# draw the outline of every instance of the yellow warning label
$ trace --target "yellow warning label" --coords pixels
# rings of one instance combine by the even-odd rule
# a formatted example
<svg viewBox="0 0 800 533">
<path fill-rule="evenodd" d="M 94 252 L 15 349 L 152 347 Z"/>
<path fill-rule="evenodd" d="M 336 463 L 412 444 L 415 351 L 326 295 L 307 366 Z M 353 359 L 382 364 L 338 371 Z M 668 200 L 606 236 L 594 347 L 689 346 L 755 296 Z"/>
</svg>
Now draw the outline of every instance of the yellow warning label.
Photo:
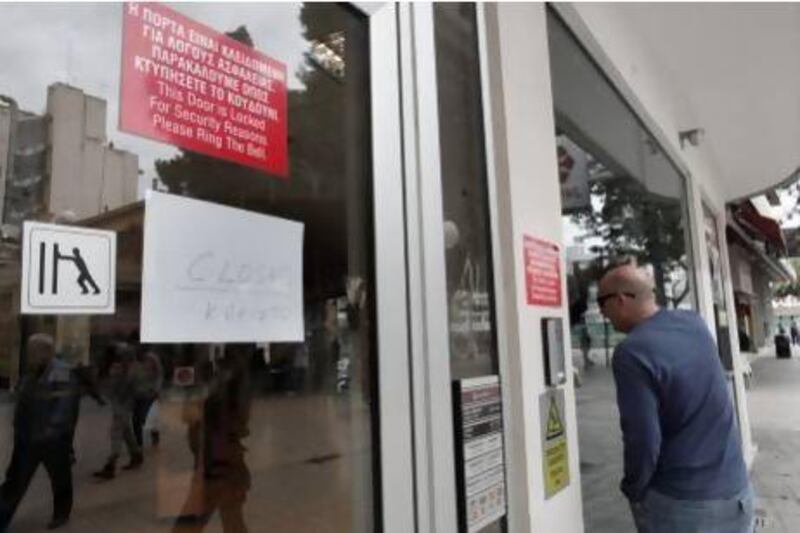
<svg viewBox="0 0 800 533">
<path fill-rule="evenodd" d="M 545 480 L 545 492 L 548 497 L 556 493 L 568 485 L 570 477 L 569 473 L 568 454 L 567 444 L 565 439 L 561 439 L 553 445 L 548 445 L 544 452 Z"/>
<path fill-rule="evenodd" d="M 564 432 L 564 428 L 555 398 L 551 395 L 546 429 L 546 439 L 552 439 L 562 435 Z"/>
<path fill-rule="evenodd" d="M 567 435 L 565 421 L 563 417 L 564 409 L 564 392 L 561 388 L 544 392 L 539 398 L 540 419 L 541 423 L 542 455 L 542 462 L 545 490 L 545 498 L 550 498 L 562 490 L 570 484 L 570 474 Z"/>
</svg>

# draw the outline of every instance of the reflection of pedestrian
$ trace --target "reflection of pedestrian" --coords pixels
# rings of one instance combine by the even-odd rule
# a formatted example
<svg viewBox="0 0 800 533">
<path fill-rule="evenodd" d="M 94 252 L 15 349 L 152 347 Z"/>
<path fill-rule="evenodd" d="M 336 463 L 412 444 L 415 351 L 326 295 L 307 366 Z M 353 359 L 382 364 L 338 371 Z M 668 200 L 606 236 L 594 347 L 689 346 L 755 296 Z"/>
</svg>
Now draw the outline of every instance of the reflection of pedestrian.
<svg viewBox="0 0 800 533">
<path fill-rule="evenodd" d="M 651 279 L 632 264 L 614 267 L 602 278 L 597 300 L 602 312 L 617 330 L 628 335 L 615 349 L 613 367 L 624 447 L 624 477 L 620 487 L 629 500 L 638 532 L 681 533 L 691 532 L 716 533 L 751 533 L 754 525 L 754 496 L 743 457 L 735 413 L 715 342 L 704 320 L 692 311 L 661 309 L 656 305 Z"/>
<path fill-rule="evenodd" d="M 143 346 L 138 361 L 141 371 L 141 377 L 137 388 L 134 402 L 132 423 L 135 437 L 140 447 L 144 446 L 143 429 L 147 416 L 160 393 L 163 383 L 163 368 L 159 357 L 149 346 Z M 155 426 L 150 428 L 152 444 L 157 445 L 159 438 L 158 430 Z"/>
<path fill-rule="evenodd" d="M 74 449 L 74 436 L 79 416 L 81 399 L 83 395 L 87 395 L 94 399 L 97 404 L 104 407 L 107 404 L 98 391 L 97 383 L 91 367 L 85 366 L 80 366 L 73 369 L 73 374 L 78 387 L 78 392 L 75 396 L 75 405 L 73 413 L 74 418 L 72 426 L 70 441 L 71 445 L 70 457 L 73 464 L 76 462 L 76 455 Z"/>
<path fill-rule="evenodd" d="M 242 441 L 249 433 L 250 391 L 248 368 L 250 357 L 247 348 L 240 346 L 228 346 L 224 357 L 220 361 L 208 385 L 209 395 L 205 402 L 202 424 L 204 428 L 202 440 L 200 431 L 193 431 L 191 423 L 189 430 L 190 447 L 195 455 L 196 465 L 186 503 L 173 531 L 201 531 L 215 512 L 219 511 L 223 533 L 247 533 L 248 529 L 243 518 L 243 508 L 251 483 L 251 475 L 245 459 L 246 449 Z M 200 516 L 195 510 L 192 495 L 203 493 L 203 506 Z"/>
<path fill-rule="evenodd" d="M 580 344 L 583 356 L 584 362 L 584 368 L 588 368 L 594 365 L 590 357 L 590 352 L 591 348 L 592 340 L 591 336 L 588 330 L 588 326 L 584 325 L 581 329 L 580 334 Z"/>
<path fill-rule="evenodd" d="M 14 447 L 3 485 L 0 488 L 0 531 L 6 530 L 39 465 L 43 464 L 50 478 L 53 495 L 53 513 L 48 528 L 54 529 L 63 525 L 69 520 L 72 507 L 73 495 L 70 458 L 71 440 L 75 419 L 75 402 L 78 395 L 78 388 L 69 365 L 55 357 L 53 337 L 45 334 L 34 334 L 27 341 L 27 352 L 29 369 L 21 384 L 14 415 Z"/>
<path fill-rule="evenodd" d="M 114 358 L 109 371 L 109 390 L 107 395 L 111 404 L 112 420 L 110 431 L 111 452 L 104 466 L 101 470 L 94 473 L 95 477 L 103 479 L 112 479 L 116 472 L 116 464 L 122 450 L 123 442 L 126 446 L 130 457 L 130 462 L 122 469 L 127 470 L 139 468 L 143 461 L 142 453 L 134 434 L 132 421 L 135 393 L 140 377 L 139 367 L 135 360 L 134 351 L 130 346 L 124 343 L 119 343 L 114 351 Z"/>
<path fill-rule="evenodd" d="M 795 320 L 792 320 L 790 328 L 790 332 L 792 340 L 792 344 L 796 345 L 800 343 L 800 331 Z"/>
</svg>

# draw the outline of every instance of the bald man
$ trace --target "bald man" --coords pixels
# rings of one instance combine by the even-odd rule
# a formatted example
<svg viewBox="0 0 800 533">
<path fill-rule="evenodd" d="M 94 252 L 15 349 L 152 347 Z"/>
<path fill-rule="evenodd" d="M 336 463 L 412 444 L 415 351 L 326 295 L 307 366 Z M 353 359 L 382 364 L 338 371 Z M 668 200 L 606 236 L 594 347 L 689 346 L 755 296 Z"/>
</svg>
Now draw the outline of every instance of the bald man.
<svg viewBox="0 0 800 533">
<path fill-rule="evenodd" d="M 611 268 L 600 280 L 597 301 L 602 312 L 617 330 L 628 335 L 614 351 L 613 367 L 624 447 L 624 475 L 620 488 L 630 502 L 638 533 L 751 533 L 754 527 L 754 497 L 743 459 L 734 409 L 715 343 L 705 322 L 693 311 L 660 309 L 656 303 L 652 281 L 646 273 L 631 263 Z"/>
</svg>

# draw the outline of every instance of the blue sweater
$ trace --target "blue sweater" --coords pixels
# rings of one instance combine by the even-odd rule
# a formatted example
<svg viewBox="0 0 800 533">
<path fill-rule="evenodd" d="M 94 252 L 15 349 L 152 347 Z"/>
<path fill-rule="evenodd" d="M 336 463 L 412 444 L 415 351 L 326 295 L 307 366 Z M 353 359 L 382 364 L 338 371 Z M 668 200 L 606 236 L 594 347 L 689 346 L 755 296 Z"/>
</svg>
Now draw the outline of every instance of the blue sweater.
<svg viewBox="0 0 800 533">
<path fill-rule="evenodd" d="M 662 310 L 636 326 L 615 350 L 613 362 L 624 447 L 625 464 L 621 490 L 633 502 L 641 501 L 648 489 L 653 489 L 667 496 L 683 500 L 705 500 L 731 498 L 748 484 L 733 404 L 714 341 L 704 321 L 694 312 L 675 310 Z"/>
</svg>

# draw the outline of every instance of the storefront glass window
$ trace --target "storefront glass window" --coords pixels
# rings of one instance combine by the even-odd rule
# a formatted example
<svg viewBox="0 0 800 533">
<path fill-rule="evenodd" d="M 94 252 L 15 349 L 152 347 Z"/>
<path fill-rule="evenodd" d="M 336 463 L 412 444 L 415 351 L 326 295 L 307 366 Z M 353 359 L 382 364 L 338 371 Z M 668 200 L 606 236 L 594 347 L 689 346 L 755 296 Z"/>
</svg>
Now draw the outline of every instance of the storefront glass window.
<svg viewBox="0 0 800 533">
<path fill-rule="evenodd" d="M 0 476 L 0 530 L 18 533 L 43 530 L 51 516 L 65 531 L 117 533 L 172 531 L 221 531 L 364 532 L 377 530 L 376 365 L 378 355 L 375 330 L 368 29 L 366 17 L 345 6 L 334 4 L 78 4 L 0 5 L 0 158 L 2 237 L 0 244 Z M 292 334 L 249 334 L 236 341 L 213 341 L 215 326 L 201 327 L 182 341 L 142 343 L 143 263 L 155 235 L 168 232 L 172 220 L 168 212 L 151 235 L 143 232 L 150 215 L 147 190 L 168 194 L 177 205 L 199 200 L 262 228 L 278 218 L 303 224 L 301 255 L 291 272 L 265 269 L 211 249 L 195 256 L 186 272 L 190 283 L 214 278 L 215 286 L 185 285 L 184 294 L 206 294 L 205 321 L 228 323 L 286 317 L 268 301 L 276 294 L 298 295 L 301 321 L 292 322 Z M 47 222 L 80 229 L 110 230 L 116 233 L 115 307 L 112 314 L 20 314 L 23 221 Z M 109 288 L 77 247 L 60 247 L 53 256 L 63 275 L 56 281 L 82 297 Z M 123 10 L 159 9 L 138 28 L 148 44 L 138 59 L 123 52 Z M 125 67 L 154 75 L 146 105 L 131 107 L 119 78 Z M 176 247 L 207 242 L 204 228 L 225 231 L 223 220 L 208 206 L 197 213 L 198 225 L 170 250 L 170 257 L 187 260 Z M 257 229 L 225 234 L 229 249 L 271 255 Z M 125 107 L 129 120 L 155 123 L 167 139 L 159 142 L 120 125 Z M 279 99 L 285 98 L 284 133 L 265 133 Z M 191 321 L 189 312 L 165 316 L 158 331 L 170 332 Z M 260 167 L 252 162 L 284 145 L 284 157 Z M 265 57 L 285 65 L 285 76 L 275 73 Z M 156 270 L 172 266 L 152 255 Z M 283 94 L 266 79 L 285 83 Z M 255 308 L 237 304 L 246 295 Z M 216 106 L 200 100 L 220 96 Z"/>
<path fill-rule="evenodd" d="M 634 257 L 638 264 L 648 267 L 653 277 L 658 302 L 663 308 L 696 308 L 693 286 L 685 182 L 664 151 L 554 14 L 550 13 L 548 28 L 556 125 L 558 168 L 562 197 L 562 216 L 567 256 L 569 303 L 574 346 L 582 348 L 588 364 L 596 354 L 605 360 L 605 349 L 612 349 L 621 337 L 607 328 L 596 304 L 597 278 L 602 268 L 610 259 L 625 256 Z"/>
<path fill-rule="evenodd" d="M 733 370 L 732 352 L 730 341 L 730 329 L 728 325 L 727 309 L 725 293 L 725 279 L 722 264 L 722 256 L 716 217 L 709 207 L 703 204 L 704 235 L 706 248 L 708 253 L 709 273 L 711 284 L 715 326 L 720 358 L 724 368 L 729 371 Z"/>
<path fill-rule="evenodd" d="M 623 454 L 611 365 L 614 346 L 624 338 L 602 315 L 597 302 L 597 280 L 611 259 L 635 257 L 637 264 L 648 268 L 653 278 L 657 302 L 664 308 L 696 309 L 687 206 L 686 182 L 662 148 L 553 11 L 548 11 L 548 35 L 556 130 L 558 171 L 562 202 L 562 221 L 567 268 L 567 282 L 573 366 L 575 375 L 582 492 L 585 502 L 603 501 L 603 505 L 584 505 L 584 521 L 587 531 L 603 531 L 618 528 L 620 516 L 629 516 L 627 503 L 617 487 L 623 468 Z"/>
</svg>

